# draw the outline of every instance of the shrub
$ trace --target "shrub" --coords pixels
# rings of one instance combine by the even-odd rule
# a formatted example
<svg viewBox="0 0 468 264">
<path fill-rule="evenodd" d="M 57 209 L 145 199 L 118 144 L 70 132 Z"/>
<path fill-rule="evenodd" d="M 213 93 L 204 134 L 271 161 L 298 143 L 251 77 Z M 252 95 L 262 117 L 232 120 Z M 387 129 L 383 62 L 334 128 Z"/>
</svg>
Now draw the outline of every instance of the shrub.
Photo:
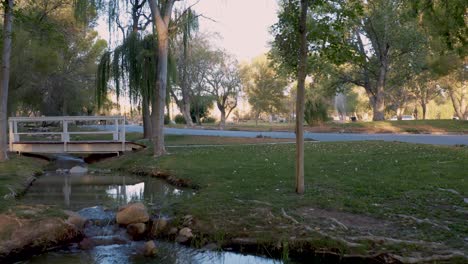
<svg viewBox="0 0 468 264">
<path fill-rule="evenodd" d="M 327 106 L 323 99 L 319 98 L 314 100 L 310 99 L 306 101 L 305 106 L 304 120 L 311 126 L 313 125 L 317 125 L 321 124 L 329 119 L 328 116 Z"/>
<path fill-rule="evenodd" d="M 170 119 L 169 115 L 165 114 L 167 115 L 164 115 L 164 124 L 166 125 L 170 123 Z"/>
<path fill-rule="evenodd" d="M 174 120 L 176 124 L 186 124 L 186 121 L 183 115 L 181 114 L 179 114 L 175 116 Z"/>
<path fill-rule="evenodd" d="M 205 117 L 202 122 L 205 123 L 211 124 L 216 122 L 216 119 L 212 117 Z"/>
</svg>

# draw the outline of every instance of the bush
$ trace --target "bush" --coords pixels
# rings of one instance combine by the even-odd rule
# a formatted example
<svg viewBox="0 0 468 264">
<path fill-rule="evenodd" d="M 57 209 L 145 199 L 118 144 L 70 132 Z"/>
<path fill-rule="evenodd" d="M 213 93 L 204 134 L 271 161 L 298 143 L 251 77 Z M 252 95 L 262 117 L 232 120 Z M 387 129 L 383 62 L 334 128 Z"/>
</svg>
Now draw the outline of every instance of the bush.
<svg viewBox="0 0 468 264">
<path fill-rule="evenodd" d="M 216 119 L 212 117 L 205 117 L 202 122 L 205 123 L 211 124 L 216 122 Z"/>
<path fill-rule="evenodd" d="M 305 103 L 305 109 L 304 118 L 305 120 L 310 126 L 322 124 L 324 122 L 329 120 L 328 115 L 327 106 L 323 99 L 318 98 L 314 100 L 310 99 Z"/>
<path fill-rule="evenodd" d="M 176 124 L 186 124 L 186 121 L 183 115 L 181 114 L 179 114 L 175 116 L 174 120 Z"/>
<path fill-rule="evenodd" d="M 170 123 L 170 119 L 169 115 L 165 114 L 167 115 L 164 115 L 164 124 L 167 125 Z"/>
</svg>

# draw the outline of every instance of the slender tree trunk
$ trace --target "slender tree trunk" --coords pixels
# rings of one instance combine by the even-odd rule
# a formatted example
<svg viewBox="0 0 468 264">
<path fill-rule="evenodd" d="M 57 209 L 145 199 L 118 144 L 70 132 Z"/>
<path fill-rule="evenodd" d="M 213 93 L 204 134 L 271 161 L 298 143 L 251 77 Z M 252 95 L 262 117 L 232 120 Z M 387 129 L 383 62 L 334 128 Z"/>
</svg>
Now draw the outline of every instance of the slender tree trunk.
<svg viewBox="0 0 468 264">
<path fill-rule="evenodd" d="M 467 91 L 467 87 L 464 83 L 460 94 L 460 98 L 459 99 L 456 93 L 452 88 L 448 89 L 449 93 L 455 113 L 460 120 L 464 120 L 468 118 L 468 112 L 467 103 L 465 97 Z"/>
<path fill-rule="evenodd" d="M 7 0 L 4 4 L 4 9 L 3 40 L 3 44 L 0 81 L 0 162 L 8 159 L 7 150 L 7 130 L 8 124 L 7 120 L 8 100 L 9 77 L 10 73 L 10 62 L 11 50 L 12 34 L 13 14 L 14 0 Z"/>
<path fill-rule="evenodd" d="M 422 114 L 422 119 L 425 120 L 426 120 L 427 106 L 426 102 L 421 102 Z"/>
<path fill-rule="evenodd" d="M 147 139 L 151 139 L 152 134 L 151 131 L 152 128 L 151 123 L 151 118 L 149 106 L 149 100 L 148 96 L 144 96 L 142 99 L 142 112 L 143 126 L 144 138 Z"/>
<path fill-rule="evenodd" d="M 168 46 L 168 40 L 167 29 L 165 33 L 163 30 L 158 30 L 158 74 L 154 94 L 155 94 L 152 106 L 153 106 L 152 117 L 152 138 L 154 149 L 152 154 L 156 157 L 163 156 L 166 152 L 164 144 L 164 135 L 163 131 L 164 127 L 164 113 L 166 98 L 167 80 Z"/>
<path fill-rule="evenodd" d="M 303 194 L 305 190 L 304 181 L 304 141 L 303 132 L 304 112 L 305 104 L 304 100 L 306 71 L 307 65 L 307 34 L 306 27 L 308 4 L 308 0 L 301 0 L 301 15 L 299 23 L 299 34 L 300 50 L 298 60 L 298 68 L 297 77 L 298 81 L 296 111 L 296 192 L 299 194 Z"/>
<path fill-rule="evenodd" d="M 185 102 L 184 98 L 183 100 L 182 99 L 183 103 L 181 110 L 184 117 L 184 118 L 186 121 L 187 126 L 192 127 L 194 126 L 191 116 L 190 111 L 190 102 Z"/>
<path fill-rule="evenodd" d="M 158 37 L 158 74 L 154 93 L 155 97 L 152 104 L 152 140 L 154 148 L 152 154 L 156 157 L 163 156 L 166 152 L 164 144 L 164 112 L 166 100 L 167 84 L 168 55 L 169 47 L 169 27 L 173 5 L 175 0 L 169 0 L 165 1 L 164 13 L 162 13 L 158 5 L 159 1 L 153 0 L 148 0 L 150 7 L 154 25 L 156 29 Z"/>
<path fill-rule="evenodd" d="M 220 109 L 220 123 L 219 125 L 220 129 L 224 130 L 226 122 L 226 113 L 224 109 Z"/>
</svg>

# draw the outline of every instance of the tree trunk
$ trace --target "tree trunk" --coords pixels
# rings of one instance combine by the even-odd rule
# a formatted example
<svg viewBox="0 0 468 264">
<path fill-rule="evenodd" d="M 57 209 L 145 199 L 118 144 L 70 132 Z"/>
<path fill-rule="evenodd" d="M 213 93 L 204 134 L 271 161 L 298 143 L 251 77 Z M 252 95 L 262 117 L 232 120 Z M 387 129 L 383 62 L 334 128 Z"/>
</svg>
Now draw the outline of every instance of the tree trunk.
<svg viewBox="0 0 468 264">
<path fill-rule="evenodd" d="M 296 111 L 296 192 L 299 194 L 303 194 L 305 189 L 304 184 L 304 141 L 303 132 L 304 112 L 305 104 L 304 100 L 306 71 L 307 65 L 307 34 L 306 27 L 308 3 L 308 0 L 301 0 L 301 15 L 299 23 L 299 34 L 300 50 L 298 60 L 298 68 L 297 77 L 298 81 Z"/>
<path fill-rule="evenodd" d="M 219 125 L 220 129 L 224 130 L 226 122 L 226 113 L 224 109 L 220 109 L 220 121 Z"/>
<path fill-rule="evenodd" d="M 164 127 L 164 113 L 166 98 L 167 80 L 168 46 L 168 42 L 167 27 L 166 31 L 158 29 L 158 74 L 154 94 L 155 94 L 152 106 L 153 107 L 152 116 L 152 140 L 154 148 L 153 153 L 154 156 L 157 157 L 164 155 L 166 151 L 164 144 L 164 135 L 163 131 Z"/>
<path fill-rule="evenodd" d="M 421 102 L 422 114 L 422 119 L 425 120 L 426 120 L 427 106 L 426 102 Z"/>
<path fill-rule="evenodd" d="M 12 35 L 13 13 L 14 0 L 7 0 L 4 4 L 4 8 L 3 41 L 2 60 L 1 64 L 0 97 L 0 162 L 8 159 L 7 152 L 7 128 L 8 124 L 7 120 L 8 100 L 9 77 L 10 73 L 10 63 L 11 49 Z"/>
<path fill-rule="evenodd" d="M 154 94 L 154 99 L 152 105 L 152 140 L 154 148 L 153 151 L 153 156 L 158 157 L 164 155 L 166 152 L 164 144 L 164 112 L 166 100 L 167 84 L 168 55 L 169 43 L 169 32 L 168 32 L 174 0 L 167 0 L 165 3 L 164 13 L 162 14 L 158 4 L 159 1 L 153 0 L 149 0 L 148 2 L 150 6 L 153 22 L 157 32 L 158 42 L 158 73 Z"/>
<path fill-rule="evenodd" d="M 460 94 L 460 98 L 458 98 L 456 92 L 452 89 L 447 89 L 449 90 L 449 94 L 455 111 L 455 113 L 460 120 L 463 120 L 468 119 L 468 108 L 467 103 L 465 97 L 467 91 L 467 87 L 465 83 L 464 83 Z"/>
<path fill-rule="evenodd" d="M 183 99 L 183 104 L 181 109 L 183 114 L 184 118 L 186 121 L 187 126 L 192 127 L 194 126 L 191 116 L 190 111 L 190 102 L 185 102 L 187 101 Z"/>
<path fill-rule="evenodd" d="M 147 139 L 151 139 L 152 133 L 151 134 L 152 129 L 151 120 L 151 116 L 149 106 L 149 100 L 148 96 L 144 96 L 142 99 L 142 112 L 143 126 L 144 138 Z"/>
<path fill-rule="evenodd" d="M 383 65 L 381 65 L 380 70 L 375 97 L 375 99 L 373 107 L 373 121 L 378 121 L 385 120 L 385 114 L 384 116 L 385 108 L 384 93 L 386 74 L 386 67 L 385 62 L 382 62 Z"/>
</svg>

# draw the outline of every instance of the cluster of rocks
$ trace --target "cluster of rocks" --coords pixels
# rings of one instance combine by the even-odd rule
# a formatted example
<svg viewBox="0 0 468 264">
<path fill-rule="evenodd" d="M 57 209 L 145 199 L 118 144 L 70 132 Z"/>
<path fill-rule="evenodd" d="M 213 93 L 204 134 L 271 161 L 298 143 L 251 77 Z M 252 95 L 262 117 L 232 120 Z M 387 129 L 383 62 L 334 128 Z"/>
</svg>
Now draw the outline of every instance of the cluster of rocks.
<svg viewBox="0 0 468 264">
<path fill-rule="evenodd" d="M 185 244 L 190 242 L 190 241 L 194 236 L 191 229 L 187 227 L 178 228 L 176 227 L 171 227 L 167 219 L 162 218 L 150 219 L 150 217 L 145 206 L 141 203 L 132 203 L 121 207 L 116 215 L 116 222 L 118 225 L 126 227 L 127 232 L 133 240 L 141 240 L 149 238 L 159 238 L 163 237 L 174 238 L 177 242 Z M 156 254 L 157 250 L 154 241 L 150 240 L 145 244 L 144 253 L 147 256 L 152 256 Z"/>
</svg>

